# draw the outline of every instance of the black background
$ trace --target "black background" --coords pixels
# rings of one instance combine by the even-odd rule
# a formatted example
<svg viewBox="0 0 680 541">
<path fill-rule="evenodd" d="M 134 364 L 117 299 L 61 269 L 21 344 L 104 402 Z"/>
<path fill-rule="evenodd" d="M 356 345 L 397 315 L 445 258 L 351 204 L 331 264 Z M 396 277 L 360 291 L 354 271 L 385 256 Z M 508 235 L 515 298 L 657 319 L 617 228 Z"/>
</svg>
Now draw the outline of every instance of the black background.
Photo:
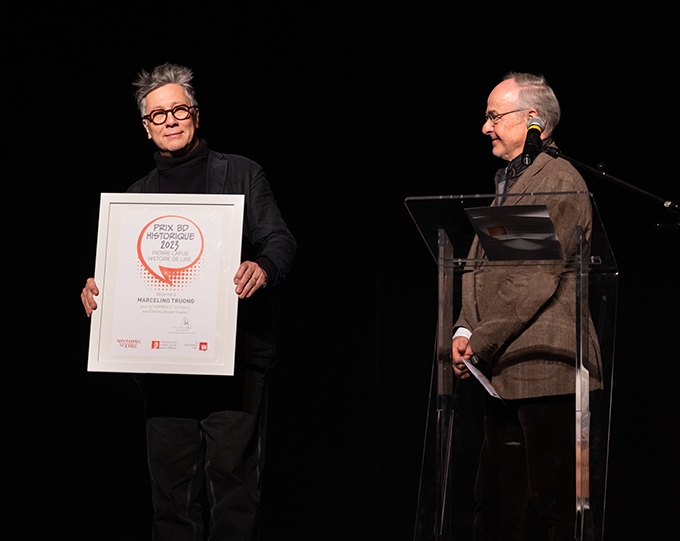
<svg viewBox="0 0 680 541">
<path fill-rule="evenodd" d="M 11 284 L 8 333 L 7 379 L 11 489 L 24 539 L 131 540 L 150 538 L 150 490 L 146 467 L 141 397 L 129 375 L 86 373 L 89 326 L 78 297 L 86 278 L 93 273 L 100 192 L 121 192 L 153 167 L 153 144 L 146 139 L 133 99 L 131 82 L 139 71 L 169 61 L 193 67 L 201 114 L 201 133 L 215 150 L 248 156 L 263 166 L 300 249 L 292 273 L 276 293 L 279 342 L 278 367 L 272 372 L 269 443 L 263 509 L 263 539 L 412 539 L 436 315 L 436 267 L 402 203 L 406 196 L 489 192 L 499 165 L 480 129 L 488 93 L 508 70 L 544 73 L 561 101 L 563 116 L 555 137 L 564 153 L 592 165 L 603 161 L 614 176 L 677 202 L 677 34 L 669 11 L 647 8 L 549 7 L 531 3 L 482 9 L 438 3 L 367 2 L 358 7 L 312 3 L 223 3 L 205 7 L 196 1 L 176 10 L 169 5 L 150 3 L 132 8 L 46 8 L 8 20 L 6 104 L 13 104 L 21 117 L 5 123 L 10 196 L 5 205 L 21 218 L 6 222 L 11 243 L 17 242 L 19 261 L 8 265 Z M 620 267 L 617 351 L 610 453 L 607 539 L 663 538 L 677 511 L 677 380 L 678 235 L 671 230 L 656 230 L 654 224 L 674 218 L 654 202 L 586 173 Z"/>
</svg>

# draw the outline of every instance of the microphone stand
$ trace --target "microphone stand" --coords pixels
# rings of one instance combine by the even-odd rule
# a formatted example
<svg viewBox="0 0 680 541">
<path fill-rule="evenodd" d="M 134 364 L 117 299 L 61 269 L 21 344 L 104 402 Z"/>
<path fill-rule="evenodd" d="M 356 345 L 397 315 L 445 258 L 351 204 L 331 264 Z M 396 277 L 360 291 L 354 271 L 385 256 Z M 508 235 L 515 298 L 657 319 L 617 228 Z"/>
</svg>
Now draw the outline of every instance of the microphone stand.
<svg viewBox="0 0 680 541">
<path fill-rule="evenodd" d="M 680 229 L 680 204 L 670 200 L 666 200 L 630 184 L 609 174 L 605 170 L 605 165 L 601 163 L 594 167 L 589 166 L 563 154 L 558 148 L 549 146 L 544 146 L 543 151 L 553 158 L 561 158 L 565 159 L 576 166 L 582 168 L 625 188 L 641 195 L 661 205 L 666 209 L 678 214 L 678 219 L 676 224 L 656 224 L 656 229 L 669 228 Z"/>
</svg>

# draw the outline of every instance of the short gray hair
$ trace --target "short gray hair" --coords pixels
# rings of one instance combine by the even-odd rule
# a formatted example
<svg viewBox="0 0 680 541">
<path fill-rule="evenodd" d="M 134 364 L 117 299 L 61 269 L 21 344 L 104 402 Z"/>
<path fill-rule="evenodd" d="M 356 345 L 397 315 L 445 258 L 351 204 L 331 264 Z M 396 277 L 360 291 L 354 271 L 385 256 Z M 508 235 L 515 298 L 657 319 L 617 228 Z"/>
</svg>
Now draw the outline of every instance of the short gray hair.
<svg viewBox="0 0 680 541">
<path fill-rule="evenodd" d="M 151 73 L 143 69 L 138 75 L 137 80 L 133 83 L 137 88 L 134 94 L 137 104 L 142 116 L 146 116 L 146 98 L 150 93 L 159 88 L 168 84 L 177 84 L 183 88 L 192 106 L 196 106 L 197 104 L 194 91 L 191 82 L 193 78 L 192 70 L 186 67 L 170 63 L 166 63 L 153 69 Z"/>
<path fill-rule="evenodd" d="M 553 131 L 559 122 L 561 113 L 559 103 L 552 89 L 548 84 L 544 76 L 525 73 L 509 72 L 502 80 L 514 79 L 516 84 L 520 87 L 517 104 L 524 109 L 536 109 L 540 117 L 545 121 L 546 125 L 545 130 L 547 135 L 551 135 Z"/>
</svg>

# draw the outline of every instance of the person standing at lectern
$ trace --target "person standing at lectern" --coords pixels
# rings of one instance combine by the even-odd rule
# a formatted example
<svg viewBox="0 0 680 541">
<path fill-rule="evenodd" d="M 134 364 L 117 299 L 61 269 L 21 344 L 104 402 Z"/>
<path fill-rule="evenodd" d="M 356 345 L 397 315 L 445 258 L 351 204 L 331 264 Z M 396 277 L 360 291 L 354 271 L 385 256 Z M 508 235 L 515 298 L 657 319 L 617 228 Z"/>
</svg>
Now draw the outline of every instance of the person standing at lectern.
<svg viewBox="0 0 680 541">
<path fill-rule="evenodd" d="M 164 63 L 149 73 L 142 70 L 136 82 L 136 97 L 145 132 L 158 149 L 155 155 L 156 168 L 129 188 L 127 192 L 245 194 L 242 262 L 234 278 L 235 293 L 239 298 L 235 368 L 234 377 L 183 375 L 144 374 L 137 378 L 144 397 L 147 422 L 148 459 L 154 509 L 153 540 L 200 540 L 209 534 L 209 540 L 250 540 L 258 538 L 258 522 L 266 424 L 267 372 L 274 360 L 275 343 L 269 291 L 287 276 L 296 250 L 296 243 L 282 217 L 262 168 L 245 157 L 214 152 L 198 134 L 199 109 L 191 83 L 193 73 L 187 67 Z M 81 298 L 88 318 L 97 307 L 98 288 L 91 277 L 82 291 Z"/>
<path fill-rule="evenodd" d="M 474 539 L 521 539 L 523 524 L 530 501 L 547 527 L 551 541 L 573 540 L 575 520 L 575 284 L 574 273 L 557 266 L 535 266 L 521 270 L 480 269 L 463 275 L 462 311 L 454 327 L 453 364 L 455 376 L 465 379 L 471 376 L 463 361 L 475 355 L 503 401 L 489 396 L 484 414 L 484 435 L 474 491 L 475 504 Z M 574 255 L 576 249 L 575 226 L 582 226 L 585 238 L 589 240 L 592 220 L 589 198 L 560 196 L 521 198 L 504 195 L 552 192 L 587 192 L 582 176 L 566 161 L 540 152 L 528 166 L 522 160 L 527 134 L 527 125 L 538 117 L 543 121 L 542 144 L 553 145 L 552 136 L 560 118 L 560 107 L 553 91 L 542 76 L 510 72 L 493 90 L 488 97 L 483 133 L 490 137 L 493 155 L 508 163 L 495 176 L 497 205 L 546 204 L 566 257 Z M 591 367 L 591 388 L 599 388 L 601 380 L 598 345 L 592 331 L 590 353 Z M 485 256 L 478 240 L 474 238 L 469 257 L 479 259 Z"/>
</svg>

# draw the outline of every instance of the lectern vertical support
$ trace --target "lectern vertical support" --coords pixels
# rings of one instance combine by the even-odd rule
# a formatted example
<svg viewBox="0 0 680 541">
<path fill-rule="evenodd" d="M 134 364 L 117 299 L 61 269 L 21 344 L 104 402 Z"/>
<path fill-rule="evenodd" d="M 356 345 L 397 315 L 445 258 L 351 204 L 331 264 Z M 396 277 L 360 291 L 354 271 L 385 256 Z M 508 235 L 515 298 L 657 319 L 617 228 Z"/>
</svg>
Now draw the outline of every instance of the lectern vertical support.
<svg viewBox="0 0 680 541">
<path fill-rule="evenodd" d="M 588 369 L 589 363 L 589 326 L 588 281 L 590 258 L 588 244 L 583 234 L 581 227 L 577 225 L 576 234 L 577 251 L 576 270 L 576 353 L 575 394 L 576 432 L 575 436 L 576 446 L 576 517 L 575 540 L 581 541 L 590 537 L 587 525 L 589 520 L 590 500 L 589 474 L 590 470 L 590 390 L 589 386 L 590 374 Z"/>
<path fill-rule="evenodd" d="M 444 229 L 438 229 L 438 267 L 439 275 L 437 351 L 437 416 L 436 439 L 436 500 L 435 539 L 450 539 L 450 509 L 451 502 L 447 499 L 452 447 L 452 436 L 454 413 L 452 409 L 453 386 L 452 349 L 453 305 L 453 248 Z"/>
</svg>

